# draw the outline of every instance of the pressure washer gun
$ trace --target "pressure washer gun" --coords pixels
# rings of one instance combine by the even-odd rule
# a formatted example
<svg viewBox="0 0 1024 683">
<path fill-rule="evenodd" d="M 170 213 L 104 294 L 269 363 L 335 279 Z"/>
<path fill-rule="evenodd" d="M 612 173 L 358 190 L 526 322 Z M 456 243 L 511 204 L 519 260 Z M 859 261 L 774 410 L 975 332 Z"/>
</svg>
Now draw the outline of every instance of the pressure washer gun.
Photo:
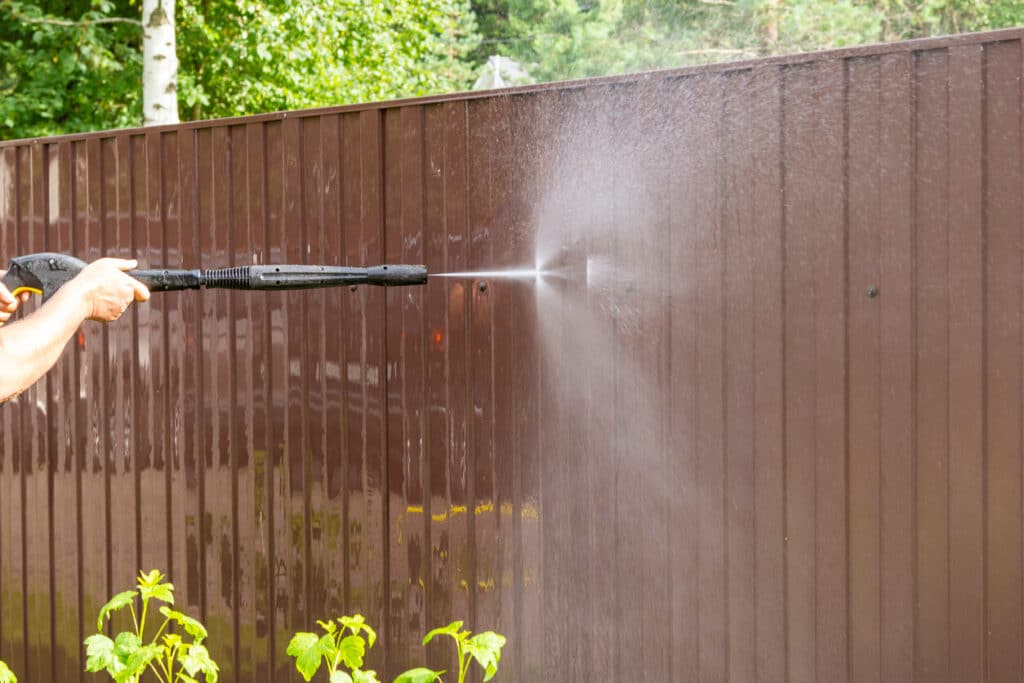
<svg viewBox="0 0 1024 683">
<path fill-rule="evenodd" d="M 291 290 L 360 285 L 401 286 L 426 284 L 428 275 L 426 267 L 421 265 L 383 265 L 367 268 L 321 265 L 252 265 L 246 266 L 204 270 L 158 269 L 143 269 L 128 271 L 128 275 L 140 281 L 152 291 L 157 292 L 209 288 L 244 290 Z M 87 265 L 84 261 L 68 255 L 56 253 L 37 253 L 13 258 L 2 282 L 14 296 L 27 292 L 41 295 L 44 302 Z"/>
</svg>

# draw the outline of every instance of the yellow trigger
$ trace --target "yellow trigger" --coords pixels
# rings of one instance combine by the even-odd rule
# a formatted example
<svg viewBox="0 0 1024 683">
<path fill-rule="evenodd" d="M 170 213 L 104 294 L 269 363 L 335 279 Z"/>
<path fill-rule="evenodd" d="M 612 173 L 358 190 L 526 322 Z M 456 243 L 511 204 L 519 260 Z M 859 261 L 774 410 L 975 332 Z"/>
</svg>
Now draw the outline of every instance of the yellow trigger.
<svg viewBox="0 0 1024 683">
<path fill-rule="evenodd" d="M 22 286 L 15 289 L 12 293 L 13 296 L 17 297 L 24 292 L 28 292 L 42 296 L 43 291 L 36 288 L 26 286 Z"/>
</svg>

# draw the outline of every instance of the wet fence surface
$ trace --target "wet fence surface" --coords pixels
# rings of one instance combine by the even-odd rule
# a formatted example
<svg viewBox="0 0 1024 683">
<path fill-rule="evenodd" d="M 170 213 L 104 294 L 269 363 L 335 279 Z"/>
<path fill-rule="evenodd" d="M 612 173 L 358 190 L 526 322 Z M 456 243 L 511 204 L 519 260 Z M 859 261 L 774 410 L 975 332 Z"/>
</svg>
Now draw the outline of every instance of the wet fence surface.
<svg viewBox="0 0 1024 683">
<path fill-rule="evenodd" d="M 299 680 L 285 651 L 290 636 L 321 618 L 362 612 L 382 635 L 368 662 L 384 675 L 423 663 L 452 668 L 447 648 L 419 645 L 425 631 L 455 619 L 509 636 L 497 681 L 1003 680 L 1020 676 L 1024 630 L 1022 547 L 1022 35 L 1014 31 L 489 94 L 273 115 L 165 128 L 0 144 L 0 255 L 47 250 L 140 258 L 148 267 L 214 267 L 255 263 L 426 263 L 433 272 L 540 269 L 536 276 L 432 279 L 428 287 L 267 293 L 213 291 L 157 294 L 114 325 L 86 324 L 52 374 L 0 411 L 0 656 L 30 683 L 84 680 L 82 642 L 106 597 L 129 587 L 139 568 L 168 571 L 183 607 L 205 620 L 224 681 Z"/>
</svg>

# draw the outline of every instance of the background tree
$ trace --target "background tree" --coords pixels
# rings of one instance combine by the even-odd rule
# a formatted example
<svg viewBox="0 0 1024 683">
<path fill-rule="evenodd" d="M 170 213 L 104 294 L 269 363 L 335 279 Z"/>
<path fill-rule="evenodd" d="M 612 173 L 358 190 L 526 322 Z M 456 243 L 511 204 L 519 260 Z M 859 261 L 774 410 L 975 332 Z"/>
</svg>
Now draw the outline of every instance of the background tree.
<svg viewBox="0 0 1024 683">
<path fill-rule="evenodd" d="M 460 88 L 472 78 L 471 67 L 464 57 L 475 44 L 473 16 L 465 0 L 300 0 L 236 0 L 232 2 L 212 2 L 208 0 L 180 0 L 178 26 L 181 67 L 181 103 L 193 119 L 423 95 Z"/>
<path fill-rule="evenodd" d="M 165 12 L 174 4 L 179 66 L 176 86 L 181 114 L 186 120 L 421 95 L 465 87 L 473 77 L 466 55 L 475 44 L 474 21 L 466 0 L 201 0 L 161 0 Z M 0 0 L 0 140 L 138 125 L 142 124 L 142 13 L 135 0 Z M 172 80 L 156 87 L 165 93 Z"/>
<path fill-rule="evenodd" d="M 609 74 L 641 69 L 694 64 L 1005 27 L 1024 24 L 1024 0 L 472 0 L 484 38 L 472 57 L 479 64 L 490 54 L 501 54 L 521 62 L 536 80 L 545 81 Z"/>
<path fill-rule="evenodd" d="M 172 124 L 179 122 L 178 113 L 177 82 L 178 62 L 176 47 L 175 14 L 175 0 L 142 0 L 142 40 L 143 62 L 142 66 L 143 100 L 143 125 Z"/>
<path fill-rule="evenodd" d="M 174 9 L 179 67 L 176 87 L 182 119 L 195 119 L 394 98 L 468 89 L 489 57 L 496 54 L 518 61 L 538 81 L 573 78 L 1020 25 L 1024 23 L 1024 0 L 388 0 L 145 0 Z M 0 0 L 0 139 L 139 125 L 142 121 L 142 11 L 137 0 Z"/>
<path fill-rule="evenodd" d="M 140 46 L 141 22 L 138 10 L 126 2 L 82 0 L 75 2 L 20 2 L 0 0 L 0 138 L 24 137 L 139 125 L 141 121 L 141 56 Z"/>
</svg>

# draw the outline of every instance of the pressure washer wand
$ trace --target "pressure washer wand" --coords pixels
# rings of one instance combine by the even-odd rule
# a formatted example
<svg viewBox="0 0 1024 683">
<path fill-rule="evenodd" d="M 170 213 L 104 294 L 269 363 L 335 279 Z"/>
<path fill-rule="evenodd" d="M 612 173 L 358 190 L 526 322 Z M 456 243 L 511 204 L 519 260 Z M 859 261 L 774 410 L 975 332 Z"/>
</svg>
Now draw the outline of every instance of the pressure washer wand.
<svg viewBox="0 0 1024 683">
<path fill-rule="evenodd" d="M 367 268 L 319 265 L 264 265 L 202 270 L 131 270 L 127 274 L 141 281 L 152 291 L 166 291 L 205 288 L 248 290 L 289 290 L 323 288 L 364 284 L 389 287 L 425 284 L 427 280 L 427 271 L 424 266 L 412 265 L 385 265 Z"/>
<path fill-rule="evenodd" d="M 421 285 L 427 283 L 427 267 L 419 265 L 384 265 L 366 268 L 322 265 L 255 265 L 204 270 L 156 269 L 143 269 L 126 272 L 156 292 L 209 288 L 244 290 L 294 290 L 358 285 L 395 286 Z M 30 292 L 41 295 L 45 301 L 86 266 L 84 261 L 68 255 L 56 253 L 37 253 L 14 258 L 2 282 L 14 295 Z"/>
</svg>

